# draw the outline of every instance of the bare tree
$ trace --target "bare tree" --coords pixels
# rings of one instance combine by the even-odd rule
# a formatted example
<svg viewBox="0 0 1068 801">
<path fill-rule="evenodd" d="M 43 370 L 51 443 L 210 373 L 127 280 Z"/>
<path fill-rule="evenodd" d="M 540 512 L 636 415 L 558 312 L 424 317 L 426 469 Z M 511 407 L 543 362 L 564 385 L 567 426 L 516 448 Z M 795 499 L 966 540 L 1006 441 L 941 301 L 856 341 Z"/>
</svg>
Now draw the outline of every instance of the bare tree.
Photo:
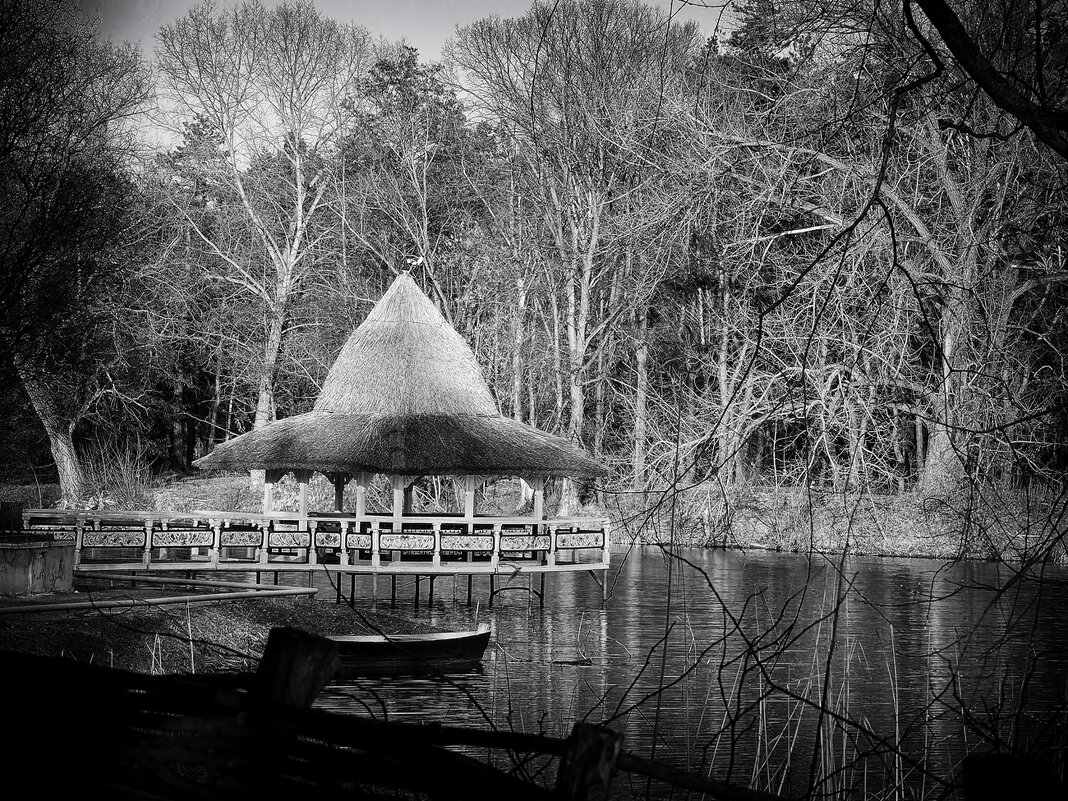
<svg viewBox="0 0 1068 801">
<path fill-rule="evenodd" d="M 71 3 L 50 0 L 44 3 L 13 1 L 0 4 L 0 47 L 5 55 L 5 69 L 0 77 L 0 172 L 5 198 L 0 215 L 0 351 L 13 365 L 47 434 L 59 475 L 63 504 L 74 505 L 82 495 L 82 471 L 74 441 L 74 429 L 107 383 L 103 368 L 112 353 L 107 316 L 122 284 L 117 254 L 128 240 L 129 211 L 134 192 L 127 175 L 133 145 L 126 122 L 142 108 L 148 93 L 147 74 L 137 51 L 98 41 L 92 23 Z"/>
<path fill-rule="evenodd" d="M 567 434 L 580 443 L 584 436 L 592 368 L 614 320 L 623 319 L 618 269 L 636 264 L 616 256 L 622 240 L 612 241 L 611 218 L 636 194 L 644 174 L 628 159 L 636 140 L 647 144 L 657 136 L 665 81 L 680 74 L 683 63 L 696 51 L 696 28 L 671 24 L 660 12 L 640 3 L 600 2 L 536 4 L 522 19 L 488 19 L 459 30 L 449 54 L 480 110 L 497 124 L 502 135 L 515 139 L 524 162 L 524 186 L 529 208 L 539 214 L 542 231 L 539 244 L 560 312 L 565 343 L 568 402 Z M 563 506 L 574 506 L 575 498 L 566 491 Z"/>
<path fill-rule="evenodd" d="M 1068 160 L 1068 89 L 1066 67 L 1068 10 L 1063 3 L 1025 2 L 996 2 L 990 10 L 971 9 L 968 3 L 958 4 L 964 9 L 973 11 L 970 30 L 946 0 L 906 0 L 905 6 L 912 30 L 939 72 L 945 68 L 945 58 L 938 53 L 913 19 L 910 7 L 913 1 L 921 8 L 958 65 L 999 108 L 1011 114 L 1061 157 Z"/>
<path fill-rule="evenodd" d="M 315 220 L 324 210 L 324 197 L 337 161 L 337 145 L 358 102 L 357 86 L 370 58 L 371 42 L 365 29 L 323 18 L 310 2 L 287 2 L 268 9 L 257 2 L 247 2 L 231 10 L 218 10 L 210 3 L 198 5 L 183 18 L 161 29 L 157 56 L 175 119 L 203 119 L 221 138 L 221 148 L 210 178 L 226 189 L 232 208 L 231 223 L 244 226 L 257 248 L 235 247 L 244 238 L 228 238 L 205 226 L 175 199 L 189 227 L 217 261 L 208 278 L 234 286 L 261 310 L 264 322 L 257 378 L 256 428 L 266 424 L 273 415 L 276 369 L 295 296 L 309 288 Z"/>
</svg>

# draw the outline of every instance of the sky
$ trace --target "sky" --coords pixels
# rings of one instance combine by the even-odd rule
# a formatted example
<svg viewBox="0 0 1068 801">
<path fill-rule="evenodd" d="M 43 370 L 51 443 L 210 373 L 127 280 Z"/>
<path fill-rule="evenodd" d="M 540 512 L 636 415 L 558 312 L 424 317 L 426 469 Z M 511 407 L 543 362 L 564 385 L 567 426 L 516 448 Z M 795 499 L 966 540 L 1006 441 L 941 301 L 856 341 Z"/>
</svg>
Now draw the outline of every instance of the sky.
<svg viewBox="0 0 1068 801">
<path fill-rule="evenodd" d="M 453 34 L 457 25 L 465 25 L 488 16 L 519 17 L 531 6 L 531 0 L 315 0 L 314 4 L 325 16 L 360 24 L 391 41 L 403 38 L 418 49 L 423 60 L 432 61 L 440 57 L 443 45 Z M 183 16 L 196 4 L 194 0 L 80 0 L 79 5 L 87 12 L 100 18 L 101 33 L 112 39 L 139 42 L 147 55 L 151 55 L 156 31 L 164 24 Z M 720 0 L 645 0 L 679 15 L 675 19 L 697 21 L 708 36 L 714 32 Z M 236 6 L 240 0 L 216 0 L 219 7 Z M 271 0 L 265 0 L 264 5 L 275 5 Z"/>
</svg>

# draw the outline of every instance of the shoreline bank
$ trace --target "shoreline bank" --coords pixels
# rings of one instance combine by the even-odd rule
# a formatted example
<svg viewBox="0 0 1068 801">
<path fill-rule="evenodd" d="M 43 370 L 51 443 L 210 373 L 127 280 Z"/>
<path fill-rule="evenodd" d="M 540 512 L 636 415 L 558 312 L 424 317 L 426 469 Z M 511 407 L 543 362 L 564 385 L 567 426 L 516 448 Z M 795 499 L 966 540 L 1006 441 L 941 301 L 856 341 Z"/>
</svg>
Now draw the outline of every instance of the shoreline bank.
<svg viewBox="0 0 1068 801">
<path fill-rule="evenodd" d="M 748 488 L 705 497 L 680 504 L 673 542 L 678 545 L 804 554 L 839 555 L 847 548 L 849 554 L 890 558 L 929 558 L 949 561 L 970 560 L 1023 563 L 1036 561 L 1068 565 L 1068 513 L 1065 497 L 959 494 L 942 498 L 916 494 L 882 495 L 785 488 L 761 489 Z M 641 545 L 669 542 L 670 520 L 636 511 L 617 514 L 615 543 L 628 541 L 627 531 L 640 521 L 642 530 L 630 533 Z"/>
<path fill-rule="evenodd" d="M 164 605 L 146 605 L 106 608 L 115 599 L 142 599 L 164 596 L 159 587 L 85 588 L 73 592 L 0 599 L 4 609 L 33 605 L 91 601 L 101 604 L 99 608 L 0 614 L 0 650 L 66 658 L 151 674 L 237 672 L 255 670 L 272 627 L 293 627 L 316 635 L 423 632 L 437 630 L 426 624 L 395 613 L 366 610 L 314 596 L 284 596 L 232 599 L 221 597 Z"/>
</svg>

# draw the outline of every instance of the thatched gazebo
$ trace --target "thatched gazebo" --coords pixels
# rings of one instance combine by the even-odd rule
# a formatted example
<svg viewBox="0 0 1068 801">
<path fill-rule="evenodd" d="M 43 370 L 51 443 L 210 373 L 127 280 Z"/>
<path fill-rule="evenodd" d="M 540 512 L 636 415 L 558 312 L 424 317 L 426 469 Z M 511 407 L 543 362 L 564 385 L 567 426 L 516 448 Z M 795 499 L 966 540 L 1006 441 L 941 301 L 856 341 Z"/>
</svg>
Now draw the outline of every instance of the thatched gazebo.
<svg viewBox="0 0 1068 801">
<path fill-rule="evenodd" d="M 273 484 L 292 471 L 301 486 L 301 520 L 307 517 L 307 483 L 314 472 L 324 473 L 335 487 L 335 510 L 341 511 L 343 489 L 351 479 L 357 482 L 356 518 L 365 515 L 366 490 L 373 474 L 389 475 L 392 483 L 394 531 L 400 531 L 402 517 L 411 512 L 409 488 L 419 476 L 465 476 L 465 517 L 474 518 L 474 498 L 479 476 L 531 478 L 535 520 L 544 518 L 544 480 L 548 475 L 590 478 L 606 474 L 606 468 L 567 440 L 501 415 L 470 347 L 450 325 L 407 272 L 400 274 L 346 343 L 332 367 L 312 411 L 279 420 L 221 444 L 194 464 L 202 468 L 266 471 L 265 514 L 271 512 Z"/>
</svg>

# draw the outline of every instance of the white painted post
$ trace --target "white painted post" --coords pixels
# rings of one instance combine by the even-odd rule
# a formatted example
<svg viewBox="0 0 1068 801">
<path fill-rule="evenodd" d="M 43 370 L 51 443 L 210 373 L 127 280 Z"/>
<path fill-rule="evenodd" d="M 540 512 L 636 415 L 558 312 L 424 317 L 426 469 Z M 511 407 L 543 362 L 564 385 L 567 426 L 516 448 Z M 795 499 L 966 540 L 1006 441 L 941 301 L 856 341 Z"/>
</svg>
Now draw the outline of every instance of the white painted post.
<svg viewBox="0 0 1068 801">
<path fill-rule="evenodd" d="M 371 477 L 371 473 L 360 472 L 355 476 L 356 484 L 356 496 L 354 533 L 359 534 L 362 532 L 362 527 L 363 519 L 366 514 L 366 495 Z M 342 564 L 349 564 L 348 559 L 348 553 L 347 540 L 343 544 L 343 551 Z M 377 555 L 377 545 L 373 544 L 373 551 Z"/>
<path fill-rule="evenodd" d="M 556 564 L 556 558 L 553 538 L 551 529 L 543 523 L 545 519 L 544 502 L 545 476 L 536 476 L 533 480 L 533 516 L 538 521 L 533 527 L 534 536 L 539 536 L 543 531 L 550 537 L 549 546 L 546 556 L 546 564 L 551 566 Z"/>
<path fill-rule="evenodd" d="M 266 519 L 261 522 L 260 528 L 261 530 L 261 546 L 259 552 L 259 562 L 265 564 L 269 562 L 268 553 L 270 544 L 269 539 L 270 528 L 271 526 L 270 520 Z"/>
<path fill-rule="evenodd" d="M 308 476 L 302 473 L 299 478 L 299 529 L 308 529 Z"/>
<path fill-rule="evenodd" d="M 473 521 L 475 514 L 475 506 L 476 476 L 472 475 L 464 475 L 465 485 L 465 516 L 472 524 L 471 532 L 473 535 Z"/>
<path fill-rule="evenodd" d="M 84 518 L 78 517 L 75 524 L 75 538 L 74 561 L 74 568 L 80 567 L 81 559 L 82 546 L 85 523 Z"/>
<path fill-rule="evenodd" d="M 356 477 L 357 485 L 356 508 L 355 513 L 357 517 L 363 517 L 366 513 L 366 494 L 370 482 L 371 474 L 364 472 L 360 472 Z"/>
<path fill-rule="evenodd" d="M 264 496 L 264 504 L 263 513 L 265 518 L 269 518 L 273 510 L 274 482 L 270 480 L 271 476 L 271 471 L 265 471 Z M 261 563 L 268 563 L 269 533 L 270 523 L 269 519 L 265 519 L 261 523 L 261 532 L 262 536 L 261 545 L 258 555 L 258 561 Z"/>
<path fill-rule="evenodd" d="M 395 536 L 403 533 L 404 500 L 405 492 L 405 482 L 403 476 L 395 474 L 391 476 L 393 494 L 392 515 L 392 529 Z M 392 555 L 396 557 L 397 553 Z"/>
<path fill-rule="evenodd" d="M 493 550 L 491 556 L 491 568 L 492 566 L 495 570 L 499 564 L 500 558 L 501 538 L 502 524 L 496 523 L 493 527 Z"/>
<path fill-rule="evenodd" d="M 607 565 L 610 561 L 610 548 L 611 544 L 610 539 L 610 521 L 607 519 L 601 519 L 603 534 L 602 561 Z"/>
<path fill-rule="evenodd" d="M 539 521 L 544 520 L 544 495 L 545 477 L 538 476 L 533 478 L 533 517 Z M 534 531 L 535 535 L 539 533 L 538 529 L 541 526 L 540 521 Z"/>
<path fill-rule="evenodd" d="M 441 521 L 434 521 L 432 525 L 433 529 L 433 537 L 434 541 L 433 548 L 432 563 L 434 567 L 440 567 L 441 563 Z"/>
<path fill-rule="evenodd" d="M 209 524 L 212 529 L 212 544 L 209 550 L 209 559 L 212 566 L 218 567 L 222 544 L 221 534 L 223 525 L 223 521 L 214 519 L 209 519 Z"/>
<path fill-rule="evenodd" d="M 401 534 L 401 525 L 404 514 L 405 482 L 404 477 L 400 475 L 392 475 L 391 480 L 393 496 L 392 503 L 392 515 L 394 519 L 394 533 Z"/>
<path fill-rule="evenodd" d="M 143 568 L 148 569 L 151 563 L 151 555 L 153 528 L 153 520 L 147 517 L 144 521 L 145 542 L 143 554 Z"/>
<path fill-rule="evenodd" d="M 380 558 L 380 536 L 379 523 L 377 520 L 372 522 L 371 529 L 371 546 L 372 544 L 371 560 L 372 568 L 376 569 L 380 568 L 381 563 Z"/>
</svg>

